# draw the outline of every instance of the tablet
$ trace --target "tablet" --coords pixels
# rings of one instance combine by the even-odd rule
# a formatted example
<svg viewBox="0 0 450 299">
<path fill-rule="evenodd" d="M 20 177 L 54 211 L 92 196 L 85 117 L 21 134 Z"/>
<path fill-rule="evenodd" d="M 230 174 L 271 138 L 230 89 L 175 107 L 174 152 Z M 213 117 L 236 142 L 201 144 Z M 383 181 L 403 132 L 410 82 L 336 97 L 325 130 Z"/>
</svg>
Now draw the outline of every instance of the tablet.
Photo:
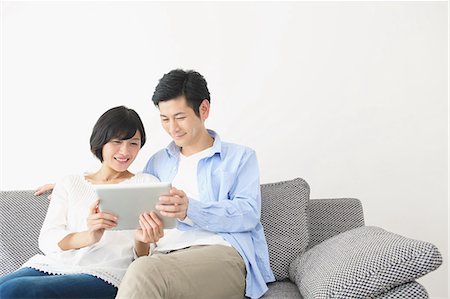
<svg viewBox="0 0 450 299">
<path fill-rule="evenodd" d="M 155 211 L 158 216 L 162 221 L 165 229 L 176 227 L 176 218 L 162 216 L 155 208 L 159 201 L 159 196 L 168 194 L 171 187 L 171 183 L 159 182 L 151 183 L 117 184 L 93 185 L 100 200 L 99 205 L 100 210 L 104 212 L 108 212 L 118 216 L 117 226 L 112 229 L 117 230 L 135 229 L 140 227 L 139 222 L 139 215 L 144 212 Z"/>
</svg>

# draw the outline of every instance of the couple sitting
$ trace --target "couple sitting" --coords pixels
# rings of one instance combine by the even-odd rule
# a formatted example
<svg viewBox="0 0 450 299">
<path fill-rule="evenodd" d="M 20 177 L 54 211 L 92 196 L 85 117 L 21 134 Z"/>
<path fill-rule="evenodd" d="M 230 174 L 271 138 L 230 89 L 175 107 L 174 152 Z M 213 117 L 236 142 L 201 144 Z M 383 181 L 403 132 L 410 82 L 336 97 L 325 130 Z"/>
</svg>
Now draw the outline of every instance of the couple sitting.
<svg viewBox="0 0 450 299">
<path fill-rule="evenodd" d="M 206 129 L 205 122 L 210 112 L 210 96 L 205 79 L 197 72 L 177 69 L 165 74 L 156 87 L 152 100 L 159 109 L 162 126 L 174 141 L 150 158 L 142 173 L 134 174 L 127 170 L 146 141 L 145 131 L 140 117 L 134 110 L 121 106 L 110 109 L 101 116 L 95 125 L 90 139 L 91 151 L 102 163 L 101 168 L 93 174 L 68 176 L 55 185 L 46 217 L 39 238 L 39 246 L 45 255 L 35 255 L 18 270 L 0 279 L 0 298 L 226 298 L 261 297 L 267 290 L 266 282 L 275 281 L 270 267 L 266 241 L 260 220 L 261 202 L 258 166 L 255 152 L 247 147 L 223 142 L 215 132 Z M 171 182 L 173 186 L 169 195 L 160 197 L 160 204 L 156 206 L 162 215 L 177 218 L 177 229 L 165 229 L 155 213 L 151 211 L 141 214 L 139 220 L 140 227 L 135 230 L 108 230 L 118 224 L 114 215 L 99 211 L 93 184 L 128 184 L 155 181 Z M 45 187 L 36 193 L 45 192 Z"/>
</svg>

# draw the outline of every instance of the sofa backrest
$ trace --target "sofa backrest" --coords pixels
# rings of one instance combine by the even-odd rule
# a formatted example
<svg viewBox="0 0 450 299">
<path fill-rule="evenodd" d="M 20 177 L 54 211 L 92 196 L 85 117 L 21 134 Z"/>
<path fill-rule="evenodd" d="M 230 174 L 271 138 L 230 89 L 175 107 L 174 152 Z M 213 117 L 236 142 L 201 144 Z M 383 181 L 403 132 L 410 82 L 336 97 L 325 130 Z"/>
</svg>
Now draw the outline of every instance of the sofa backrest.
<svg viewBox="0 0 450 299">
<path fill-rule="evenodd" d="M 40 252 L 38 248 L 38 239 L 41 226 L 45 217 L 49 202 L 47 193 L 41 196 L 34 196 L 34 191 L 0 191 L 0 277 L 15 270 L 19 267 L 31 257 Z"/>
<path fill-rule="evenodd" d="M 308 184 L 303 179 L 297 178 L 293 180 L 261 185 L 262 201 L 262 212 L 261 219 L 268 244 L 271 267 L 278 281 L 287 278 L 289 265 L 295 257 L 305 250 L 308 244 L 308 230 L 307 207 L 310 192 Z M 40 253 L 38 246 L 38 239 L 41 227 L 49 204 L 48 193 L 40 196 L 34 196 L 34 191 L 0 191 L 0 276 L 14 271 L 35 254 Z"/>
<path fill-rule="evenodd" d="M 288 278 L 289 264 L 307 248 L 309 240 L 307 209 L 310 193 L 310 189 L 306 181 L 300 178 L 297 178 L 292 180 L 266 184 L 261 185 L 262 204 L 261 219 L 268 245 L 270 262 L 272 270 L 277 280 L 282 280 Z"/>
</svg>

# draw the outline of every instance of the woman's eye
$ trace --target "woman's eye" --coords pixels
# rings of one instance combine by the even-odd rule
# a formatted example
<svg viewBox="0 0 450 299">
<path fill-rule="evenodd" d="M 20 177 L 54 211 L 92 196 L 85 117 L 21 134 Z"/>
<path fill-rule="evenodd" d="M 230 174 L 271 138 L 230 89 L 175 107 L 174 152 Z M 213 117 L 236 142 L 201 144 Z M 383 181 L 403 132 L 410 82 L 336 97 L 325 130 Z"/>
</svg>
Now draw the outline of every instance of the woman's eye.
<svg viewBox="0 0 450 299">
<path fill-rule="evenodd" d="M 119 140 L 113 140 L 112 142 L 116 144 L 120 144 L 122 142 Z"/>
</svg>

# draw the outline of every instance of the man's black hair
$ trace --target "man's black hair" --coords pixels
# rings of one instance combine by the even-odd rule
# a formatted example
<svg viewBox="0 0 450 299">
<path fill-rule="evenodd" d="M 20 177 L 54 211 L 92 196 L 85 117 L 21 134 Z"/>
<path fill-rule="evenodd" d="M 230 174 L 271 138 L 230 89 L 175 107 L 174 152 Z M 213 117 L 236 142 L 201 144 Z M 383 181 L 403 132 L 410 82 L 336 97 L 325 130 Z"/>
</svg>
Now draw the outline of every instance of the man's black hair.
<svg viewBox="0 0 450 299">
<path fill-rule="evenodd" d="M 175 69 L 164 75 L 160 80 L 155 89 L 152 99 L 154 105 L 158 107 L 160 102 L 174 99 L 184 95 L 187 105 L 192 108 L 197 116 L 200 116 L 199 108 L 204 99 L 207 99 L 210 103 L 210 94 L 207 86 L 207 82 L 201 74 L 192 70 L 185 71 L 181 69 Z"/>
</svg>

